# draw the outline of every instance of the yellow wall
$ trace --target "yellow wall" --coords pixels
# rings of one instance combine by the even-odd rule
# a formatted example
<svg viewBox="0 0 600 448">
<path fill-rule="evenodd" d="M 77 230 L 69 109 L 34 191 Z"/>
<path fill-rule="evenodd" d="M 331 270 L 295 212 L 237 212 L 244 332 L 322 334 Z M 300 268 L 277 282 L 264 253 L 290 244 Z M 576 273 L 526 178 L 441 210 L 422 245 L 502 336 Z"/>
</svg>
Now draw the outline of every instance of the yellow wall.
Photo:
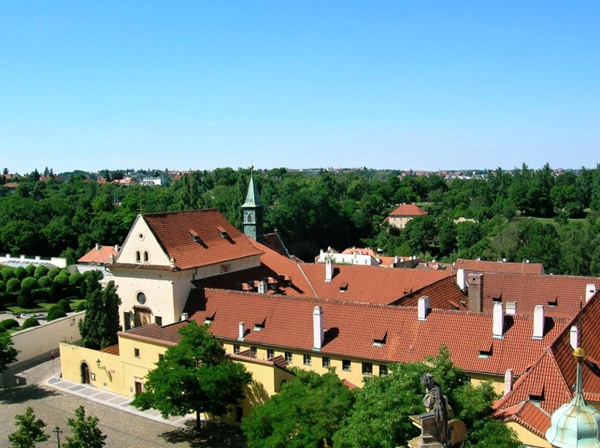
<svg viewBox="0 0 600 448">
<path fill-rule="evenodd" d="M 492 380 L 492 386 L 495 392 L 501 396 L 503 396 L 504 392 L 504 376 L 499 376 L 485 375 L 473 373 L 467 373 L 468 376 L 470 376 L 473 386 L 477 386 L 486 381 Z"/>
<path fill-rule="evenodd" d="M 534 434 L 522 426 L 515 422 L 508 422 L 507 426 L 512 429 L 516 432 L 520 441 L 525 445 L 529 447 L 552 448 L 552 446 L 544 439 Z"/>
</svg>

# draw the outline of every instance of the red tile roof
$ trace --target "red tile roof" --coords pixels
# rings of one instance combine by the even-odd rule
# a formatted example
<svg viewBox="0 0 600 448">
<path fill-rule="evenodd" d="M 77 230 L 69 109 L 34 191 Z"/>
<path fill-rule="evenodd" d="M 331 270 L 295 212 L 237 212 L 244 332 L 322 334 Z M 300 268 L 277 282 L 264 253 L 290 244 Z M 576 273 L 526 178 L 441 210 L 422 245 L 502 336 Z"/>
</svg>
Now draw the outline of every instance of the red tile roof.
<svg viewBox="0 0 600 448">
<path fill-rule="evenodd" d="M 544 274 L 544 268 L 542 263 L 522 263 L 498 261 L 490 261 L 476 260 L 458 259 L 454 264 L 454 269 L 464 269 L 468 271 L 481 272 L 516 273 L 514 274 Z"/>
<path fill-rule="evenodd" d="M 115 257 L 119 254 L 117 250 L 116 251 L 114 246 L 100 246 L 91 250 L 79 259 L 77 261 L 78 263 L 97 264 L 109 264 L 111 255 Z"/>
<path fill-rule="evenodd" d="M 390 213 L 388 216 L 418 216 L 427 215 L 428 213 L 424 210 L 414 204 L 402 204 Z"/>
<path fill-rule="evenodd" d="M 560 276 L 550 275 L 529 275 L 486 273 L 483 277 L 484 298 L 483 303 L 483 310 L 491 313 L 493 306 L 493 298 L 500 299 L 504 303 L 511 301 L 518 302 L 518 314 L 532 314 L 536 305 L 544 305 L 546 315 L 551 316 L 572 317 L 578 312 L 585 301 L 586 293 L 586 285 L 595 284 L 597 289 L 600 289 L 600 279 L 591 277 Z"/>
<path fill-rule="evenodd" d="M 162 327 L 155 323 L 148 325 L 131 329 L 124 332 L 119 332 L 118 335 L 125 338 L 142 340 L 161 343 L 168 346 L 177 344 L 181 339 L 181 335 L 177 332 L 181 327 L 187 324 L 187 321 L 181 321 L 173 324 L 164 326 Z"/>
<path fill-rule="evenodd" d="M 118 356 L 119 354 L 119 345 L 117 344 L 110 346 L 100 349 L 100 352 L 102 352 Z"/>
<path fill-rule="evenodd" d="M 548 319 L 547 332 L 542 340 L 532 340 L 533 319 L 529 316 L 506 316 L 506 333 L 502 339 L 492 339 L 492 314 L 433 310 L 424 321 L 417 321 L 417 309 L 308 298 L 265 295 L 233 291 L 208 289 L 204 291 L 193 290 L 186 307 L 191 319 L 203 324 L 207 316 L 214 316 L 209 330 L 220 339 L 237 340 L 239 322 L 245 322 L 248 330 L 244 341 L 269 346 L 309 351 L 313 350 L 313 311 L 315 306 L 322 306 L 326 333 L 321 353 L 325 354 L 384 362 L 414 362 L 436 354 L 443 343 L 447 346 L 455 363 L 466 371 L 497 375 L 503 375 L 508 368 L 513 368 L 516 375 L 521 375 L 527 366 L 535 362 L 569 320 L 563 319 Z M 374 346 L 374 340 L 382 334 L 386 334 L 383 346 Z M 258 316 L 265 323 L 260 331 L 253 331 Z M 480 357 L 481 349 L 490 352 L 487 358 Z"/>
<path fill-rule="evenodd" d="M 250 243 L 248 238 L 227 221 L 217 210 L 206 209 L 202 210 L 146 214 L 142 217 L 147 223 L 157 240 L 169 257 L 175 258 L 177 268 L 186 269 L 213 264 L 221 263 L 260 254 L 261 252 Z M 221 227 L 227 232 L 224 237 L 217 227 Z M 193 237 L 193 231 L 199 237 Z"/>
<path fill-rule="evenodd" d="M 310 282 L 318 297 L 337 299 L 356 302 L 387 304 L 409 293 L 441 279 L 453 275 L 449 272 L 439 271 L 419 271 L 407 269 L 383 269 L 378 266 L 334 265 L 334 274 L 331 282 L 325 282 L 325 267 L 322 263 L 318 264 L 310 264 L 306 263 L 300 267 Z M 347 283 L 347 287 L 342 293 L 339 287 Z"/>
<path fill-rule="evenodd" d="M 297 263 L 262 244 L 248 238 L 248 240 L 256 250 L 262 252 L 261 259 L 261 265 L 258 267 L 230 273 L 197 281 L 196 286 L 223 289 L 257 291 L 258 281 L 270 278 L 277 281 L 275 286 L 278 294 L 315 297 L 315 294 L 308 280 Z"/>
<path fill-rule="evenodd" d="M 467 305 L 468 301 L 467 296 L 458 286 L 454 276 L 450 276 L 437 281 L 431 284 L 425 286 L 389 304 L 399 306 L 417 306 L 419 297 L 428 296 L 430 299 L 430 307 L 437 309 L 447 309 L 445 310 L 458 309 L 467 310 Z"/>
<path fill-rule="evenodd" d="M 496 412 L 495 416 L 505 421 L 515 421 L 540 437 L 545 438 L 545 433 L 550 426 L 551 422 L 551 417 L 547 412 L 528 401 L 523 402 Z"/>
<path fill-rule="evenodd" d="M 277 233 L 268 233 L 263 235 L 264 241 L 264 245 L 265 245 L 276 252 L 285 257 L 289 257 L 288 251 L 283 242 Z"/>
<path fill-rule="evenodd" d="M 597 330 L 600 319 L 600 293 L 597 293 L 563 329 L 537 362 L 516 382 L 511 392 L 494 404 L 499 416 L 509 408 L 518 404 L 535 399 L 541 408 L 550 415 L 558 408 L 572 399 L 576 373 L 576 361 L 572 355 L 573 349 L 570 344 L 570 329 L 572 325 L 577 326 L 581 340 L 581 346 L 586 349 L 589 356 L 583 365 L 583 384 L 584 396 L 587 401 L 600 403 L 600 367 L 595 360 L 600 359 L 600 335 Z M 544 424 L 538 422 L 536 427 L 534 420 L 530 419 L 525 422 L 534 428 L 536 433 L 545 432 Z"/>
</svg>

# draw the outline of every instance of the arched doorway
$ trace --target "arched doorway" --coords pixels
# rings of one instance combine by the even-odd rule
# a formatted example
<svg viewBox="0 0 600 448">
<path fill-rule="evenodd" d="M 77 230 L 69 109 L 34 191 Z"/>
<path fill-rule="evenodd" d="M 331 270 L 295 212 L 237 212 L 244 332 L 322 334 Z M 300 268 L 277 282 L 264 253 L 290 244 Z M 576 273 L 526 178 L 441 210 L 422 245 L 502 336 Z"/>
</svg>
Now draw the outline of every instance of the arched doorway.
<svg viewBox="0 0 600 448">
<path fill-rule="evenodd" d="M 81 367 L 81 382 L 84 384 L 90 384 L 90 373 L 89 368 L 86 362 L 82 362 Z"/>
</svg>

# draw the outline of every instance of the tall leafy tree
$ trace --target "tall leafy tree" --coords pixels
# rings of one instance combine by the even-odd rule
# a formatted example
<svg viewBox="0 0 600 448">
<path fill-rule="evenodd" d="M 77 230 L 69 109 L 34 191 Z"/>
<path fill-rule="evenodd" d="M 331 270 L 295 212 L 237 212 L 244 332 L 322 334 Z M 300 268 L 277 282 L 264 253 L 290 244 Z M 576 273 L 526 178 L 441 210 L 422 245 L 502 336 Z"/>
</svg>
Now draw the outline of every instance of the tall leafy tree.
<svg viewBox="0 0 600 448">
<path fill-rule="evenodd" d="M 118 312 L 121 301 L 116 291 L 116 287 L 113 281 L 109 282 L 104 290 L 100 289 L 96 279 L 89 277 L 86 280 L 87 287 L 86 302 L 86 313 L 84 318 L 79 323 L 79 329 L 82 340 L 82 346 L 93 349 L 98 349 L 113 345 L 118 342 L 117 334 L 120 329 Z"/>
<path fill-rule="evenodd" d="M 8 365 L 15 361 L 17 357 L 18 352 L 13 346 L 12 340 L 9 334 L 5 332 L 0 332 L 0 374 L 7 370 Z"/>
<path fill-rule="evenodd" d="M 297 376 L 283 386 L 281 391 L 262 406 L 256 407 L 250 415 L 243 420 L 242 427 L 250 447 L 281 448 L 287 447 L 296 448 L 312 447 L 317 448 L 332 446 L 332 439 L 342 420 L 349 415 L 355 397 L 334 372 L 330 372 L 321 376 L 314 372 L 298 370 Z"/>
<path fill-rule="evenodd" d="M 199 326 L 193 321 L 180 329 L 179 333 L 182 337 L 178 345 L 169 348 L 157 364 L 156 369 L 150 371 L 146 377 L 145 390 L 136 396 L 132 404 L 143 410 L 155 408 L 166 418 L 171 415 L 186 415 L 191 412 L 196 412 L 196 429 L 201 430 L 200 414 L 224 415 L 228 410 L 228 406 L 236 403 L 243 398 L 243 388 L 251 379 L 251 374 L 247 372 L 242 364 L 236 363 L 227 358 L 221 345 L 207 330 L 207 326 Z"/>
<path fill-rule="evenodd" d="M 108 437 L 98 428 L 99 419 L 94 416 L 86 416 L 84 406 L 79 406 L 75 411 L 75 418 L 69 418 L 67 423 L 71 427 L 72 433 L 72 437 L 67 437 L 63 447 L 68 448 L 103 448 L 106 444 L 105 439 Z"/>
<path fill-rule="evenodd" d="M 15 422 L 17 430 L 9 435 L 8 438 L 11 448 L 34 448 L 37 442 L 43 442 L 49 440 L 49 435 L 43 432 L 43 428 L 47 425 L 40 419 L 36 418 L 33 409 L 27 406 L 25 414 L 15 416 Z"/>
</svg>

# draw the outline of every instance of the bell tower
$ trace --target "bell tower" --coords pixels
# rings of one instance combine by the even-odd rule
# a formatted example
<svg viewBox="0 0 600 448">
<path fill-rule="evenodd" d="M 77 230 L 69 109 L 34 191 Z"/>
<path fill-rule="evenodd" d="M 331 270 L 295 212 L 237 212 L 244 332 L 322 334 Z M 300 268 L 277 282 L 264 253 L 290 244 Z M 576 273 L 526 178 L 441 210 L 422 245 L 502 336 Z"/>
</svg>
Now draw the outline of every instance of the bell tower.
<svg viewBox="0 0 600 448">
<path fill-rule="evenodd" d="M 244 234 L 252 238 L 256 241 L 263 242 L 263 205 L 260 199 L 256 185 L 251 174 L 248 190 L 245 202 L 241 207 L 243 212 L 243 228 Z"/>
</svg>

